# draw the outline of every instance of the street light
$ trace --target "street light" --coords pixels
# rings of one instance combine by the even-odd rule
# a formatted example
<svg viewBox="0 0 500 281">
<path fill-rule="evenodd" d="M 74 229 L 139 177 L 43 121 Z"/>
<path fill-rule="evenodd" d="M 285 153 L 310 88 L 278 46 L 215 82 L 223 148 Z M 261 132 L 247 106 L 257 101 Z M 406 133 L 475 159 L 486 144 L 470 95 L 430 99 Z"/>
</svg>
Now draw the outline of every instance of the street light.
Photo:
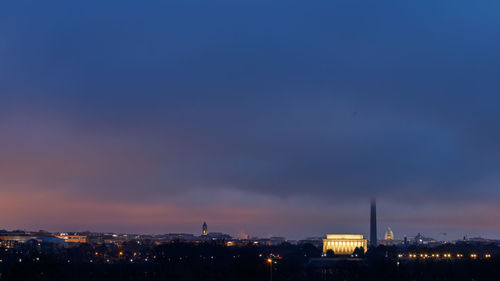
<svg viewBox="0 0 500 281">
<path fill-rule="evenodd" d="M 267 261 L 269 263 L 270 267 L 270 281 L 272 281 L 272 266 L 273 260 L 270 258 L 268 258 Z"/>
</svg>

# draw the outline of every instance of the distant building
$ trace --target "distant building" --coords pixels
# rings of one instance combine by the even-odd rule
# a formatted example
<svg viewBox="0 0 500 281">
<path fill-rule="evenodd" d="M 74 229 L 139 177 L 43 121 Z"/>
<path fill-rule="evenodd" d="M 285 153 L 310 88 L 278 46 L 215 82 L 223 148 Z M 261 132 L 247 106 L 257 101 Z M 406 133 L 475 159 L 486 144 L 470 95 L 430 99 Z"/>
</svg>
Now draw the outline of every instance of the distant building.
<svg viewBox="0 0 500 281">
<path fill-rule="evenodd" d="M 363 235 L 351 234 L 327 234 L 326 239 L 323 239 L 323 253 L 325 253 L 329 250 L 333 250 L 334 253 L 338 255 L 349 255 L 353 253 L 356 248 L 362 248 L 366 252 L 368 240 L 363 238 Z"/>
<path fill-rule="evenodd" d="M 205 221 L 202 226 L 202 236 L 206 236 L 208 233 L 208 229 L 207 224 Z"/>
<path fill-rule="evenodd" d="M 191 234 L 183 233 L 168 233 L 170 234 L 165 234 L 160 237 L 160 240 L 165 241 L 173 241 L 188 242 L 197 241 L 198 239 L 195 235 Z"/>
<path fill-rule="evenodd" d="M 423 244 L 423 235 L 420 233 L 419 233 L 415 236 L 414 240 L 415 244 Z"/>
<path fill-rule="evenodd" d="M 486 245 L 494 243 L 497 244 L 499 243 L 498 240 L 486 239 L 487 238 L 477 237 L 470 238 L 464 237 L 463 241 L 457 241 L 457 242 L 462 244 L 479 245 Z"/>
<path fill-rule="evenodd" d="M 125 234 L 108 233 L 104 233 L 106 234 L 103 234 L 100 240 L 105 244 L 114 244 L 116 245 L 125 242 L 129 240 L 129 236 Z"/>
<path fill-rule="evenodd" d="M 388 227 L 386 232 L 385 233 L 384 239 L 387 240 L 394 240 L 394 234 L 390 227 Z"/>
<path fill-rule="evenodd" d="M 73 235 L 66 233 L 59 233 L 61 234 L 55 236 L 58 238 L 59 238 L 68 243 L 86 243 L 87 241 L 87 236 L 85 235 L 79 235 L 75 234 Z"/>
<path fill-rule="evenodd" d="M 270 245 L 275 246 L 280 245 L 286 242 L 286 238 L 284 237 L 271 237 L 270 240 Z"/>
<path fill-rule="evenodd" d="M 30 232 L 22 231 L 24 230 L 19 230 L 9 231 L 4 230 L 0 231 L 0 241 L 2 241 L 2 245 L 5 246 L 9 246 L 9 247 L 13 246 L 17 243 L 25 243 L 26 241 L 34 239 L 38 241 L 42 241 L 41 240 L 36 234 Z"/>
<path fill-rule="evenodd" d="M 225 234 L 220 232 L 210 232 L 212 233 L 208 233 L 205 235 L 203 236 L 205 237 L 212 240 L 231 240 L 232 238 L 229 234 Z"/>
<path fill-rule="evenodd" d="M 37 238 L 36 236 L 22 235 L 2 235 L 1 237 L 0 235 L 0 240 L 5 241 L 11 241 L 21 243 L 23 243 L 28 240 Z"/>
<path fill-rule="evenodd" d="M 321 248 L 323 243 L 323 237 L 309 237 L 304 240 L 297 241 L 299 245 L 307 244 L 311 244 L 316 247 L 319 248 Z"/>
<path fill-rule="evenodd" d="M 413 244 L 420 245 L 425 245 L 434 244 L 438 242 L 435 239 L 427 237 L 425 237 L 420 233 L 418 233 L 415 237 L 413 241 Z"/>
</svg>

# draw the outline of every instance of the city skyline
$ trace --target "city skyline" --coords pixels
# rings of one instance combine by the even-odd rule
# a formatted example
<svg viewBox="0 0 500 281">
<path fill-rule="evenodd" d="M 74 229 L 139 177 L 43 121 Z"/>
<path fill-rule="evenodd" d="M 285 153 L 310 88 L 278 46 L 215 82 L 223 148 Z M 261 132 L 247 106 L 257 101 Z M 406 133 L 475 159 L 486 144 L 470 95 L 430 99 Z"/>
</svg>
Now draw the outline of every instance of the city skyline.
<svg viewBox="0 0 500 281">
<path fill-rule="evenodd" d="M 43 231 L 47 231 L 50 233 L 82 233 L 86 232 L 95 233 L 111 233 L 133 235 L 159 235 L 181 233 L 203 236 L 212 233 L 226 233 L 225 229 L 217 229 L 214 231 L 207 230 L 207 222 L 203 221 L 201 233 L 192 232 L 193 226 L 187 228 L 175 229 L 170 229 L 166 232 L 148 232 L 114 231 L 106 231 L 102 229 L 74 229 L 70 230 L 66 229 L 52 230 L 48 230 L 44 228 L 34 229 L 19 228 L 11 229 L 3 229 L 9 231 L 26 231 L 30 232 Z M 445 232 L 439 232 L 439 229 L 432 232 L 424 233 L 418 232 L 395 235 L 391 240 L 395 240 L 401 243 L 406 239 L 412 239 L 420 235 L 424 234 L 424 237 L 435 239 L 435 241 L 447 242 L 448 241 L 461 241 L 465 239 L 475 239 L 477 238 L 499 240 L 497 236 L 485 236 L 481 233 L 467 232 L 457 236 L 449 235 Z M 308 239 L 317 239 L 325 236 L 327 234 L 311 234 L 307 236 L 285 236 L 279 233 L 270 234 L 260 234 L 262 235 L 248 233 L 244 231 L 228 233 L 235 239 L 257 238 L 261 238 L 265 239 L 275 237 L 283 237 L 288 240 L 294 241 Z M 375 199 L 371 198 L 370 200 L 369 231 L 365 232 L 370 234 L 370 246 L 375 246 L 372 241 L 373 236 L 379 241 L 388 240 L 384 238 L 377 238 L 377 236 L 382 237 L 386 236 L 386 229 L 391 229 L 391 225 L 387 225 L 385 229 L 381 229 L 377 226 L 378 222 L 376 211 L 376 207 Z M 336 233 L 347 233 L 347 231 L 340 229 L 336 229 Z M 358 232 L 366 235 L 364 231 Z M 183 231 L 188 228 L 190 231 Z M 375 236 L 373 234 L 375 230 Z M 384 233 L 384 235 L 379 234 Z"/>
<path fill-rule="evenodd" d="M 499 87 L 500 49 L 498 2 L 467 3 L 424 1 L 416 3 L 377 3 L 321 1 L 313 5 L 294 1 L 177 1 L 146 3 L 89 0 L 84 2 L 32 3 L 20 1 L 0 5 L 0 228 L 59 231 L 92 231 L 134 233 L 198 232 L 203 220 L 213 228 L 232 235 L 246 234 L 259 237 L 280 236 L 297 239 L 333 233 L 358 233 L 370 238 L 369 198 L 377 197 L 378 235 L 380 239 L 389 225 L 398 239 L 420 233 L 437 239 L 479 236 L 500 239 L 499 171 L 500 141 Z"/>
</svg>

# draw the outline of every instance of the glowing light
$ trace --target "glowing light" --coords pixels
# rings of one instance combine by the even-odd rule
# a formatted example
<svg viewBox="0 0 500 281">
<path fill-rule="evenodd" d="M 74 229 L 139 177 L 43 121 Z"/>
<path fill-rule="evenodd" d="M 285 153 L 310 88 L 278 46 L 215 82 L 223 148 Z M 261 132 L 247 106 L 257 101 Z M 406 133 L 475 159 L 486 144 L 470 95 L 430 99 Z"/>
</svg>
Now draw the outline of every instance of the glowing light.
<svg viewBox="0 0 500 281">
<path fill-rule="evenodd" d="M 363 235 L 359 234 L 327 234 L 326 239 L 323 239 L 323 253 L 325 253 L 329 250 L 333 250 L 335 254 L 351 255 L 355 251 L 356 247 L 362 247 L 366 253 L 367 246 L 367 239 L 363 239 Z"/>
<path fill-rule="evenodd" d="M 268 263 L 272 263 L 274 261 L 270 258 L 268 258 L 267 261 Z"/>
</svg>

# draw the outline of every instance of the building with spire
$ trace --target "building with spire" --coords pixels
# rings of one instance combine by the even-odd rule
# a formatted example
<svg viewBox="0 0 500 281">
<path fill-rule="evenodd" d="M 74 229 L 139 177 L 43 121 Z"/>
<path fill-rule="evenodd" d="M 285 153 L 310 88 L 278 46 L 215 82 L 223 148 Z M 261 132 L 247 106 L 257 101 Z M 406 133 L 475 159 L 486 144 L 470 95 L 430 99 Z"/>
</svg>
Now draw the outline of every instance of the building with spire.
<svg viewBox="0 0 500 281">
<path fill-rule="evenodd" d="M 202 226 L 202 236 L 206 236 L 208 233 L 208 229 L 207 224 L 205 221 Z"/>
</svg>

